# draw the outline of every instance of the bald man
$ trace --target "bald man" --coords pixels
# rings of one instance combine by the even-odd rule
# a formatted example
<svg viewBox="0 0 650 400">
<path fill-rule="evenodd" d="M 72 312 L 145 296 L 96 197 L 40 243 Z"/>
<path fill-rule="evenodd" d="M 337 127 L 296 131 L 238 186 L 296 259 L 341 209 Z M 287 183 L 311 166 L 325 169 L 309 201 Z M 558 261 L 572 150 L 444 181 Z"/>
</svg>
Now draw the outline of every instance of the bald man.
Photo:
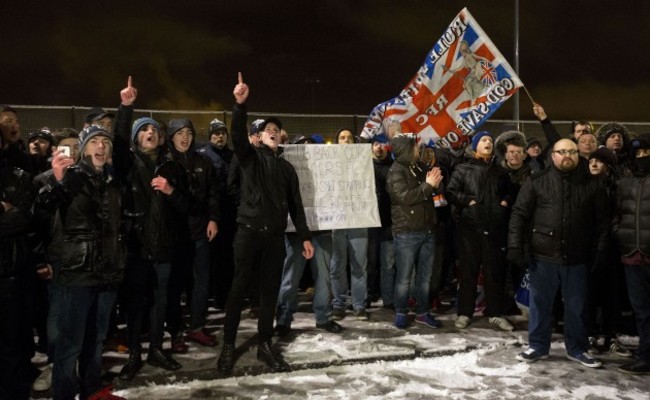
<svg viewBox="0 0 650 400">
<path fill-rule="evenodd" d="M 520 265 L 526 253 L 530 255 L 529 272 L 530 281 L 529 348 L 515 357 L 520 361 L 531 362 L 548 358 L 551 342 L 553 305 L 557 289 L 561 288 L 565 306 L 564 315 L 564 330 L 567 358 L 588 367 L 595 368 L 602 366 L 602 362 L 590 356 L 588 352 L 589 345 L 585 322 L 588 265 L 606 248 L 606 236 L 609 220 L 606 190 L 602 183 L 582 168 L 578 168 L 579 154 L 576 143 L 568 139 L 562 139 L 554 144 L 552 151 L 552 166 L 525 182 L 519 194 L 511 215 L 508 242 L 508 259 Z M 524 243 L 530 244 L 525 252 Z"/>
</svg>

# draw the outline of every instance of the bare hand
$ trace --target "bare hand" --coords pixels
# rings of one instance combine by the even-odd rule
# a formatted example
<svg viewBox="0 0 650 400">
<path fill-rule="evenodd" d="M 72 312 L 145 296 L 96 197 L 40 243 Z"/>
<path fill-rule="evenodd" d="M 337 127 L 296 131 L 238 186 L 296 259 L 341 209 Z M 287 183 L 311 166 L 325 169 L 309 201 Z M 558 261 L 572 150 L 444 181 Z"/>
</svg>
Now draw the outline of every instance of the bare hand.
<svg viewBox="0 0 650 400">
<path fill-rule="evenodd" d="M 537 118 L 541 121 L 547 119 L 547 114 L 546 114 L 544 109 L 540 104 L 536 103 L 534 103 L 533 110 L 534 113 Z"/>
<path fill-rule="evenodd" d="M 249 94 L 249 89 L 247 85 L 243 82 L 243 76 L 240 71 L 238 74 L 238 84 L 234 87 L 233 93 L 238 104 L 244 104 Z"/>
<path fill-rule="evenodd" d="M 166 178 L 160 176 L 156 176 L 151 182 L 153 189 L 162 192 L 163 194 L 170 195 L 173 193 L 174 188 L 169 183 Z"/>
<path fill-rule="evenodd" d="M 470 199 L 469 206 L 472 206 L 478 203 L 476 201 L 472 199 L 471 201 Z"/>
<path fill-rule="evenodd" d="M 132 78 L 133 77 L 129 76 L 127 82 L 127 87 L 120 91 L 121 102 L 123 106 L 128 106 L 132 105 L 135 101 L 137 97 L 137 89 L 132 86 Z"/>
<path fill-rule="evenodd" d="M 209 242 L 212 241 L 217 234 L 218 232 L 218 226 L 216 221 L 209 221 L 206 232 Z"/>
<path fill-rule="evenodd" d="M 438 188 L 443 179 L 442 174 L 442 173 L 439 167 L 433 167 L 427 174 L 426 178 L 426 182 L 430 185 L 435 188 Z"/>
<path fill-rule="evenodd" d="M 310 241 L 308 240 L 307 240 L 303 242 L 303 250 L 302 254 L 304 258 L 308 260 L 312 258 L 314 254 L 314 249 Z"/>
<path fill-rule="evenodd" d="M 49 280 L 53 279 L 53 273 L 52 266 L 49 264 L 42 264 L 38 266 L 37 267 L 37 274 L 39 278 L 45 280 Z"/>
<path fill-rule="evenodd" d="M 74 159 L 63 154 L 62 150 L 56 150 L 53 154 L 52 160 L 51 164 L 54 177 L 59 182 L 63 180 L 66 172 L 67 168 L 75 164 Z"/>
<path fill-rule="evenodd" d="M 3 201 L 0 202 L 4 210 L 4 212 L 6 212 L 10 211 L 13 207 L 13 205 L 11 203 Z"/>
<path fill-rule="evenodd" d="M 500 204 L 502 207 L 506 207 L 507 209 L 508 205 L 507 201 L 503 200 L 500 203 Z"/>
</svg>

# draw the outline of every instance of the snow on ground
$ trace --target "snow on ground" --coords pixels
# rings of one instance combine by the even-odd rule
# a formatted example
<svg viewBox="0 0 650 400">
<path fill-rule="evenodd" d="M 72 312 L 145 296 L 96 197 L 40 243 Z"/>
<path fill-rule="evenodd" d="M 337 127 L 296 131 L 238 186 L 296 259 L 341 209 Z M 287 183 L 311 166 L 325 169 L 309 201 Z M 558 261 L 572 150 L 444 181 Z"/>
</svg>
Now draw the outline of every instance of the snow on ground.
<svg viewBox="0 0 650 400">
<path fill-rule="evenodd" d="M 516 361 L 514 356 L 526 348 L 526 321 L 521 317 L 513 317 L 517 330 L 508 333 L 495 329 L 482 317 L 476 317 L 468 329 L 460 330 L 453 327 L 453 310 L 438 316 L 444 323 L 443 328 L 434 330 L 415 323 L 405 331 L 392 326 L 393 312 L 380 308 L 370 308 L 370 321 L 357 321 L 350 315 L 340 323 L 346 328 L 339 336 L 315 328 L 313 316 L 305 302 L 292 325 L 295 333 L 287 337 L 274 339 L 274 346 L 281 350 L 294 369 L 291 373 L 272 373 L 255 358 L 255 341 L 256 320 L 243 317 L 237 342 L 239 357 L 232 377 L 220 377 L 215 369 L 220 347 L 208 348 L 190 345 L 190 353 L 174 356 L 184 366 L 180 371 L 168 372 L 146 365 L 133 382 L 122 382 L 115 378 L 116 394 L 131 399 L 363 399 L 586 399 L 649 399 L 650 377 L 627 376 L 618 372 L 615 367 L 627 361 L 609 354 L 602 355 L 606 367 L 596 370 L 587 368 L 566 359 L 561 335 L 555 335 L 550 359 L 531 364 Z M 104 360 L 110 376 L 118 373 L 127 356 L 107 351 Z M 210 329 L 215 331 L 220 342 L 223 313 L 212 311 L 210 315 Z M 635 338 L 626 337 L 625 342 L 634 343 Z"/>
</svg>

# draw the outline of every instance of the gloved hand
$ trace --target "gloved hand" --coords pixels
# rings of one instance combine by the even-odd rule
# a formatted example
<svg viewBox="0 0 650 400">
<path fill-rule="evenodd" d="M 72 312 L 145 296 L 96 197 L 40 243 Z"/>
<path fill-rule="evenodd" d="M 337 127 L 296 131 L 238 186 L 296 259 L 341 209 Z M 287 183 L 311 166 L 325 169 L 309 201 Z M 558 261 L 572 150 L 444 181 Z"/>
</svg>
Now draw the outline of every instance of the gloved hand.
<svg viewBox="0 0 650 400">
<path fill-rule="evenodd" d="M 523 264 L 524 260 L 524 256 L 523 251 L 519 248 L 509 248 L 506 255 L 507 260 L 517 267 L 519 267 Z"/>
</svg>

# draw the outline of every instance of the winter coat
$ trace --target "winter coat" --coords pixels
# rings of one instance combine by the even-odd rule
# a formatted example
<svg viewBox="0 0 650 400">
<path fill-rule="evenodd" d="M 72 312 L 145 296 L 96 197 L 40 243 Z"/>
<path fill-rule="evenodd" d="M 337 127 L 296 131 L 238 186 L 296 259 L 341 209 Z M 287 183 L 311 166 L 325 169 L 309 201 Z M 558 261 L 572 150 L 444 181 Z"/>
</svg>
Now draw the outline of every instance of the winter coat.
<svg viewBox="0 0 650 400">
<path fill-rule="evenodd" d="M 618 184 L 615 216 L 613 226 L 614 234 L 617 240 L 622 256 L 630 256 L 639 251 L 646 257 L 650 257 L 650 173 L 647 172 L 635 171 L 634 175 L 629 175 L 622 178 Z"/>
<path fill-rule="evenodd" d="M 388 172 L 386 188 L 390 196 L 391 206 L 392 228 L 393 235 L 405 232 L 428 232 L 433 230 L 437 220 L 437 216 L 432 196 L 435 192 L 434 187 L 426 183 L 426 168 L 413 162 L 413 155 L 414 141 L 405 136 L 397 136 L 391 142 L 395 159 Z"/>
<path fill-rule="evenodd" d="M 196 152 L 201 155 L 209 158 L 213 165 L 216 179 L 217 188 L 222 200 L 227 194 L 227 184 L 230 167 L 234 153 L 232 150 L 227 147 L 219 149 L 209 143 L 196 150 Z"/>
<path fill-rule="evenodd" d="M 391 213 L 391 205 L 390 196 L 386 189 L 386 185 L 388 172 L 393 163 L 393 160 L 389 153 L 384 160 L 373 159 L 373 163 L 375 183 L 375 189 L 378 203 L 378 207 L 380 218 L 382 228 L 387 228 L 389 232 L 392 224 Z M 390 238 L 386 238 L 388 241 Z"/>
<path fill-rule="evenodd" d="M 592 264 L 595 256 L 606 248 L 608 226 L 610 221 L 609 216 L 607 193 L 601 180 L 578 167 L 567 173 L 552 166 L 527 180 L 521 189 L 511 214 L 508 239 L 508 248 L 517 249 L 525 253 L 524 243 L 530 243 L 530 253 L 535 259 L 562 265 Z"/>
<path fill-rule="evenodd" d="M 238 212 L 237 223 L 259 231 L 268 231 L 269 233 L 284 234 L 287 227 L 287 215 L 289 214 L 301 240 L 309 240 L 311 236 L 306 220 L 299 188 L 298 176 L 293 166 L 281 156 L 283 150 L 279 147 L 276 152 L 263 144 L 257 149 L 249 143 L 246 122 L 247 114 L 245 105 L 236 104 L 233 111 L 232 133 L 235 153 L 240 164 L 241 174 L 241 194 Z"/>
<path fill-rule="evenodd" d="M 21 169 L 5 165 L 0 168 L 0 200 L 11 204 L 12 208 L 7 211 L 0 205 L 0 277 L 13 277 L 29 273 L 29 268 L 32 264 L 30 247 L 27 241 L 27 235 L 30 230 L 32 221 L 31 206 L 36 193 L 31 182 L 31 175 Z"/>
<path fill-rule="evenodd" d="M 117 180 L 104 169 L 98 174 L 90 164 L 83 160 L 74 167 L 68 169 L 63 180 L 58 183 L 52 174 L 39 193 L 36 203 L 37 208 L 42 207 L 51 210 L 54 214 L 51 242 L 48 247 L 49 258 L 60 261 L 60 269 L 55 277 L 59 284 L 73 286 L 117 285 L 123 280 L 125 259 L 124 245 L 120 234 L 122 189 Z"/>
<path fill-rule="evenodd" d="M 509 207 L 502 206 L 500 202 L 505 201 L 512 207 L 514 187 L 506 170 L 500 166 L 494 157 L 487 161 L 475 157 L 473 152 L 468 152 L 465 162 L 458 165 L 452 175 L 446 193 L 447 200 L 455 207 L 458 218 L 458 223 L 468 227 L 472 226 L 485 232 L 506 233 L 509 213 Z M 469 206 L 471 200 L 477 201 L 475 205 Z"/>
</svg>

